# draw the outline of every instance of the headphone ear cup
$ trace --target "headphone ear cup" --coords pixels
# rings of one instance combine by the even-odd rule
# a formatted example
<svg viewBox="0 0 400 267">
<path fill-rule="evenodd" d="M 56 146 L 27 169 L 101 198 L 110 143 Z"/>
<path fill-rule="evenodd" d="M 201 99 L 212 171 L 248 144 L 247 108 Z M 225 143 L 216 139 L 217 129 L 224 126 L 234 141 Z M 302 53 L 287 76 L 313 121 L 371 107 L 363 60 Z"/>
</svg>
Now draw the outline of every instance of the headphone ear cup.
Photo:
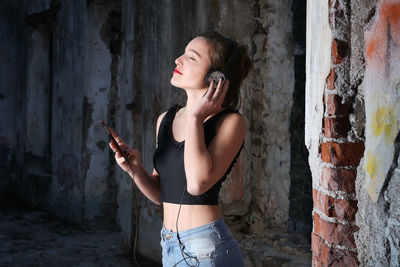
<svg viewBox="0 0 400 267">
<path fill-rule="evenodd" d="M 214 82 L 214 86 L 215 88 L 218 84 L 220 78 L 222 78 L 222 82 L 224 83 L 226 79 L 226 77 L 224 73 L 220 71 L 216 70 L 212 71 L 209 71 L 206 76 L 206 82 L 209 87 L 212 79 Z"/>
</svg>

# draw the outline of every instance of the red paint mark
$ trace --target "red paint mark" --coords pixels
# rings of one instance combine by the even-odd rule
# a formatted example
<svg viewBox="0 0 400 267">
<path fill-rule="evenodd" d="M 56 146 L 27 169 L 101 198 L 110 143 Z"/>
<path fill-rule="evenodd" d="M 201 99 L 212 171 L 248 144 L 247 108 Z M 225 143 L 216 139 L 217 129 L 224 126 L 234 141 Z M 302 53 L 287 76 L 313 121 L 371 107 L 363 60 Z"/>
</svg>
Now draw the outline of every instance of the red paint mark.
<svg viewBox="0 0 400 267">
<path fill-rule="evenodd" d="M 384 0 L 380 5 L 379 10 L 378 17 L 372 29 L 367 36 L 366 48 L 366 52 L 367 60 L 373 65 L 380 68 L 383 72 L 385 70 L 386 64 L 388 60 L 387 56 L 388 42 L 390 42 L 389 37 L 396 45 L 400 45 L 400 2 L 392 0 Z"/>
</svg>

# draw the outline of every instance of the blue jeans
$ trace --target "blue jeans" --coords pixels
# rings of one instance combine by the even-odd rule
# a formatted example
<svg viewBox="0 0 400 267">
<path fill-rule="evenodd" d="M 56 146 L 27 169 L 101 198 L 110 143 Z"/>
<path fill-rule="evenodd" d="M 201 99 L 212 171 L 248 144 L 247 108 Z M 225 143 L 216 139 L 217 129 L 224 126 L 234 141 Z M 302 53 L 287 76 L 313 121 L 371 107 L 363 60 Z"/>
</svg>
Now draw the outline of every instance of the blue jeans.
<svg viewBox="0 0 400 267">
<path fill-rule="evenodd" d="M 161 233 L 162 261 L 163 265 L 168 267 L 177 266 L 181 267 L 186 266 L 194 266 L 203 267 L 210 266 L 223 267 L 227 266 L 232 267 L 240 267 L 244 266 L 243 257 L 236 241 L 222 218 L 205 225 L 184 231 L 179 231 L 179 237 L 182 244 L 180 246 L 176 233 L 166 229 L 163 225 Z"/>
</svg>

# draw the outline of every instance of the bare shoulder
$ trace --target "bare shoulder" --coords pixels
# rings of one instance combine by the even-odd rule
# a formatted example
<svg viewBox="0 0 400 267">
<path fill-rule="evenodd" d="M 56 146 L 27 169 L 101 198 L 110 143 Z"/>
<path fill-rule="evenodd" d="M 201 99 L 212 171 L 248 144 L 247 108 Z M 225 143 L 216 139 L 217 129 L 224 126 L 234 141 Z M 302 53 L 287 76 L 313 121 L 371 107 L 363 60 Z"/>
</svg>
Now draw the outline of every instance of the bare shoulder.
<svg viewBox="0 0 400 267">
<path fill-rule="evenodd" d="M 237 126 L 246 128 L 246 121 L 244 117 L 244 116 L 239 113 L 233 112 L 234 113 L 229 113 L 223 116 L 220 123 L 220 127 L 228 127 Z"/>
<path fill-rule="evenodd" d="M 233 112 L 225 115 L 223 121 L 229 121 L 231 123 L 238 123 L 245 126 L 246 124 L 246 122 L 244 116 L 242 114 L 234 112 Z"/>
<path fill-rule="evenodd" d="M 228 113 L 222 117 L 218 127 L 218 134 L 224 134 L 234 135 L 239 138 L 244 139 L 245 134 L 247 126 L 246 125 L 246 121 L 244 117 L 244 116 L 239 113 Z"/>
</svg>

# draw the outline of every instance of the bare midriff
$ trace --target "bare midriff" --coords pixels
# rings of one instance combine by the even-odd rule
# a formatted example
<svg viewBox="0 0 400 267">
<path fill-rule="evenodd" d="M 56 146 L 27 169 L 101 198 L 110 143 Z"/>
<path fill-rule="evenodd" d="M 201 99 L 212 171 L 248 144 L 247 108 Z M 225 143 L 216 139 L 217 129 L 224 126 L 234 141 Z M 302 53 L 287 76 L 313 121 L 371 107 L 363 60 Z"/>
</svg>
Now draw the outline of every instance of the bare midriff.
<svg viewBox="0 0 400 267">
<path fill-rule="evenodd" d="M 182 205 L 179 216 L 178 226 L 178 230 L 181 231 L 190 229 L 204 225 L 216 220 L 220 219 L 222 216 L 220 208 L 218 205 Z M 169 230 L 176 232 L 176 225 L 177 217 L 179 209 L 179 204 L 176 204 L 163 202 L 164 222 L 164 227 Z"/>
</svg>

